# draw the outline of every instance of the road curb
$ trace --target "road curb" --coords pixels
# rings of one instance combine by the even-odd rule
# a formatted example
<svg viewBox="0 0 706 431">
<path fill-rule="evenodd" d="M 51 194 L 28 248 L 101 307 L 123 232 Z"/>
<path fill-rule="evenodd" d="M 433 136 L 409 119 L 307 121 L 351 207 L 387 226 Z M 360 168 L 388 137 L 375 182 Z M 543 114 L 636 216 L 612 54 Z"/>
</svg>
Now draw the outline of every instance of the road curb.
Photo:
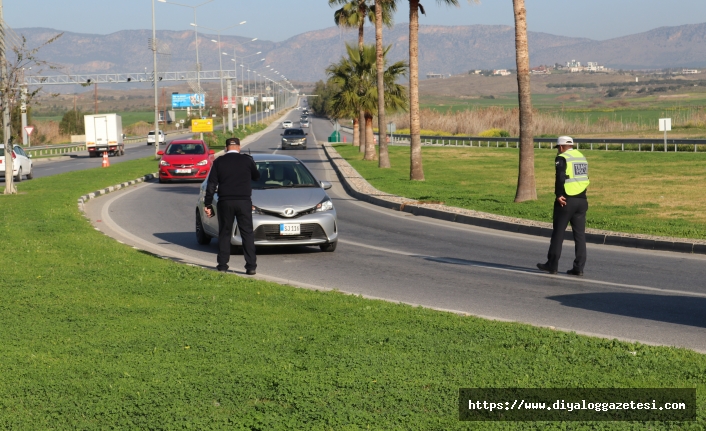
<svg viewBox="0 0 706 431">
<path fill-rule="evenodd" d="M 486 213 L 438 204 L 425 204 L 406 198 L 379 191 L 367 182 L 347 161 L 340 156 L 331 143 L 323 142 L 322 146 L 327 157 L 348 194 L 357 199 L 382 207 L 421 216 L 463 224 L 510 232 L 549 238 L 552 232 L 552 223 L 540 222 Z M 653 250 L 706 255 L 706 241 L 644 235 L 640 235 L 591 229 L 586 229 L 586 242 L 588 243 Z M 570 229 L 565 232 L 565 239 L 574 239 Z"/>
<path fill-rule="evenodd" d="M 92 199 L 123 189 L 130 186 L 142 183 L 146 181 L 158 178 L 158 172 L 148 174 L 131 181 L 125 182 L 86 194 L 79 197 L 77 202 L 79 210 L 85 215 L 85 203 Z"/>
</svg>

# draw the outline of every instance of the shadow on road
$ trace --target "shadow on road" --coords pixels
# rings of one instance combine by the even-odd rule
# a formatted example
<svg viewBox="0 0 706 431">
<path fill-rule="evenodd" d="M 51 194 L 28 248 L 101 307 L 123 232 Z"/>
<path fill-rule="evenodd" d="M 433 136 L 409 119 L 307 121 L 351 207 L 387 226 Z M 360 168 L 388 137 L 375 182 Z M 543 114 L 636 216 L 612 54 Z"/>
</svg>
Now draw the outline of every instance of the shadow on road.
<svg viewBox="0 0 706 431">
<path fill-rule="evenodd" d="M 416 256 L 425 260 L 435 262 L 456 265 L 460 265 L 500 269 L 533 273 L 543 273 L 533 268 L 522 267 L 504 264 L 470 260 L 446 257 L 422 256 Z"/>
<path fill-rule="evenodd" d="M 177 245 L 191 250 L 214 253 L 214 260 L 218 250 L 218 243 L 217 239 L 212 239 L 211 243 L 207 245 L 198 244 L 195 236 L 195 232 L 169 232 L 155 233 L 154 236 L 164 241 L 165 243 Z M 318 246 L 269 246 L 265 247 L 259 246 L 256 251 L 258 256 L 279 255 L 277 256 L 296 255 L 303 255 L 315 253 L 322 253 Z M 164 243 L 159 244 L 164 246 Z"/>
<path fill-rule="evenodd" d="M 683 296 L 673 296 L 652 294 L 613 292 L 599 292 L 579 294 L 551 296 L 547 298 L 558 302 L 564 306 L 636 318 L 697 327 L 706 328 L 706 298 Z"/>
<path fill-rule="evenodd" d="M 183 194 L 195 196 L 198 196 L 200 190 L 201 180 L 198 180 L 198 182 L 193 181 L 189 183 L 184 182 L 167 184 L 159 184 L 156 188 L 157 191 L 161 193 L 170 193 Z M 196 204 L 196 200 L 194 200 L 194 208 Z"/>
</svg>

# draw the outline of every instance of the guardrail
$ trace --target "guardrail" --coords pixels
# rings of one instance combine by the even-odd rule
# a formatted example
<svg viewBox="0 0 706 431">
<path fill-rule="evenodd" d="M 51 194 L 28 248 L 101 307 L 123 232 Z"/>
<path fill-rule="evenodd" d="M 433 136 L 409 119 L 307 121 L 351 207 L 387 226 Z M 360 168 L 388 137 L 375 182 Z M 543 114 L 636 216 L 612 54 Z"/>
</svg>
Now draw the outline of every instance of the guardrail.
<svg viewBox="0 0 706 431">
<path fill-rule="evenodd" d="M 54 145 L 40 146 L 34 146 L 26 148 L 23 148 L 26 153 L 35 157 L 43 157 L 56 155 L 60 155 L 72 152 L 81 151 L 85 151 L 86 147 L 85 143 L 73 143 L 69 144 Z M 128 137 L 123 140 L 123 144 L 129 144 L 142 142 L 146 142 L 148 136 L 138 136 L 134 137 Z M 165 133 L 166 137 L 173 134 L 183 134 L 189 132 L 179 131 Z"/>
<path fill-rule="evenodd" d="M 664 139 L 632 138 L 575 138 L 574 142 L 577 149 L 586 150 L 625 151 L 674 152 L 706 152 L 706 139 L 668 139 L 665 146 Z M 479 137 L 457 136 L 437 136 L 421 135 L 422 145 L 428 146 L 483 147 L 494 147 L 517 148 L 519 144 L 519 138 L 513 137 Z M 554 149 L 556 142 L 556 138 L 534 138 L 535 148 Z M 409 145 L 410 135 L 402 135 L 392 134 L 390 141 L 390 145 Z M 342 126 L 341 129 L 347 129 L 348 133 L 352 132 L 351 128 Z"/>
</svg>

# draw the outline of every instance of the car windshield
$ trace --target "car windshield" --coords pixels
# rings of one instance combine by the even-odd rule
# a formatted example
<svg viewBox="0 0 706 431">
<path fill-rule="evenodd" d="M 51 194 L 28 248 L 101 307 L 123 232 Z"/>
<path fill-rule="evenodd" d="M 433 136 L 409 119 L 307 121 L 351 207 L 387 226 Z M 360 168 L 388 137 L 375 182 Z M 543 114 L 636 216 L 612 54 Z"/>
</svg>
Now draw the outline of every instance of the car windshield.
<svg viewBox="0 0 706 431">
<path fill-rule="evenodd" d="M 260 179 L 251 183 L 253 189 L 267 189 L 293 187 L 320 187 L 315 179 L 308 170 L 299 161 L 278 161 L 276 162 L 256 162 L 257 169 L 260 173 Z"/>
<path fill-rule="evenodd" d="M 201 155 L 205 154 L 205 149 L 203 144 L 170 144 L 166 150 L 165 154 L 170 155 Z"/>
<path fill-rule="evenodd" d="M 305 133 L 300 129 L 289 129 L 284 131 L 284 135 L 286 136 L 295 135 L 302 135 Z"/>
<path fill-rule="evenodd" d="M 0 148 L 0 157 L 4 157 L 5 153 L 4 151 L 4 147 L 2 148 Z"/>
</svg>

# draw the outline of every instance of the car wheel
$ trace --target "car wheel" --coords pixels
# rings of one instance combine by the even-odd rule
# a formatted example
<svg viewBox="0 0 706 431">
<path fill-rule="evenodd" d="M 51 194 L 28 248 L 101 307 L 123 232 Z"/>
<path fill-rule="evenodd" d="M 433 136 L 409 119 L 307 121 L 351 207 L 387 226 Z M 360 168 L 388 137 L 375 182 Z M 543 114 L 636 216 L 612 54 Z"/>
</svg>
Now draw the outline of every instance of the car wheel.
<svg viewBox="0 0 706 431">
<path fill-rule="evenodd" d="M 30 171 L 26 176 L 27 179 L 29 180 L 33 179 L 33 166 L 30 166 Z"/>
<path fill-rule="evenodd" d="M 230 247 L 230 254 L 233 255 L 237 255 L 242 254 L 242 247 L 240 246 L 235 245 L 231 244 Z"/>
<path fill-rule="evenodd" d="M 197 242 L 202 245 L 206 245 L 210 243 L 211 237 L 205 232 L 201 218 L 199 209 L 197 207 L 196 211 L 196 215 L 195 230 Z"/>
<path fill-rule="evenodd" d="M 14 179 L 14 181 L 18 183 L 22 181 L 22 170 L 21 166 L 18 170 L 18 172 Z"/>
<path fill-rule="evenodd" d="M 308 147 L 305 146 L 301 147 L 303 150 L 306 150 L 307 148 Z"/>
<path fill-rule="evenodd" d="M 336 250 L 337 244 L 337 242 L 338 241 L 330 243 L 321 245 L 320 246 L 321 251 L 326 252 L 333 252 Z"/>
<path fill-rule="evenodd" d="M 158 182 L 161 184 L 163 184 L 167 182 L 167 181 L 163 179 L 160 177 L 159 176 Z"/>
</svg>

